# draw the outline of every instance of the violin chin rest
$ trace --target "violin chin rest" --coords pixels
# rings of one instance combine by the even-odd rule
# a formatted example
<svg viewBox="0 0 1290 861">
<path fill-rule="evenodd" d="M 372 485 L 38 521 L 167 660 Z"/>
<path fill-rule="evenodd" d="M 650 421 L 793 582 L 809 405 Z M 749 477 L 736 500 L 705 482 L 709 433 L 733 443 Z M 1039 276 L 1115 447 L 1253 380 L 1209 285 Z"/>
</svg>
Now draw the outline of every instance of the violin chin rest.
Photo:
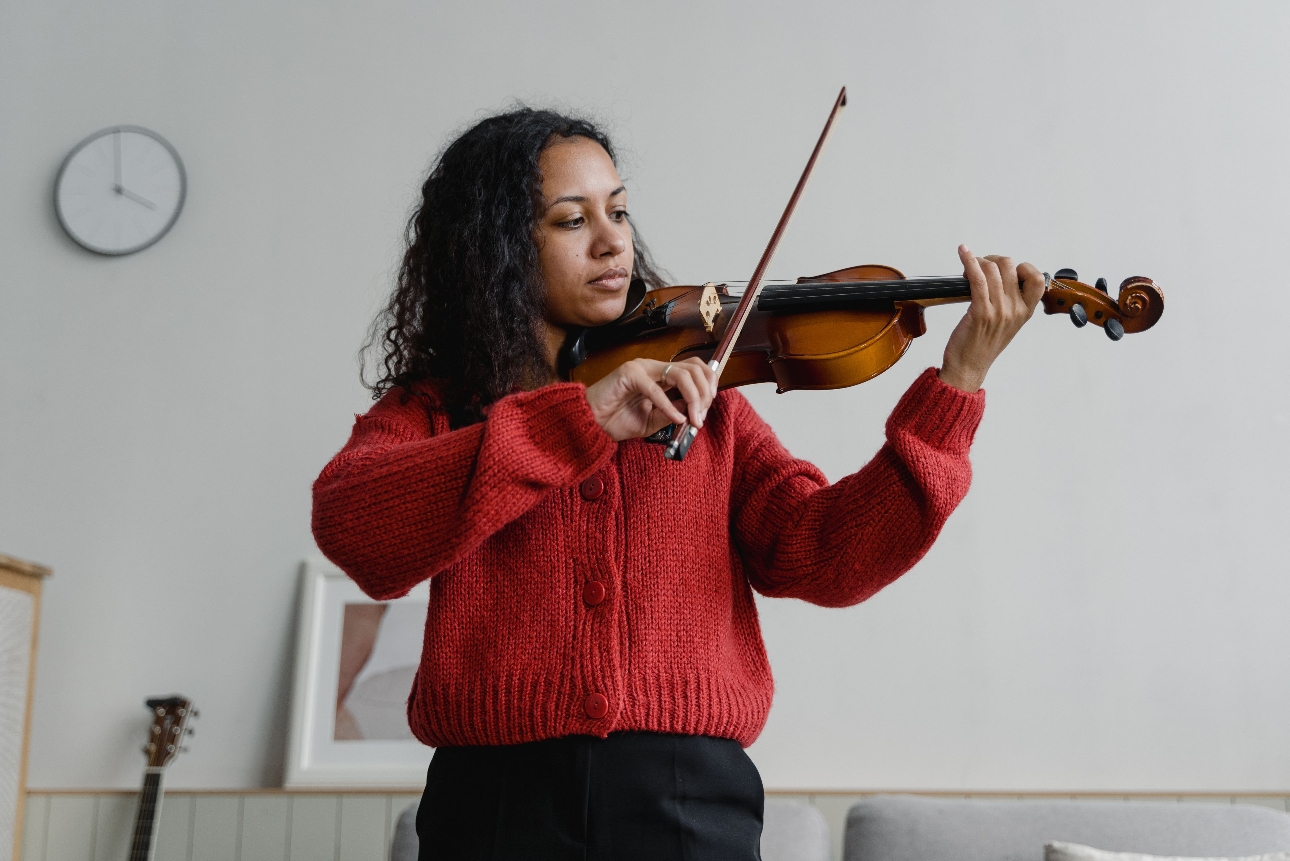
<svg viewBox="0 0 1290 861">
<path fill-rule="evenodd" d="M 639 278 L 633 278 L 629 284 L 623 313 L 611 324 L 621 322 L 637 311 L 643 303 L 648 292 L 648 286 L 644 280 Z"/>
</svg>

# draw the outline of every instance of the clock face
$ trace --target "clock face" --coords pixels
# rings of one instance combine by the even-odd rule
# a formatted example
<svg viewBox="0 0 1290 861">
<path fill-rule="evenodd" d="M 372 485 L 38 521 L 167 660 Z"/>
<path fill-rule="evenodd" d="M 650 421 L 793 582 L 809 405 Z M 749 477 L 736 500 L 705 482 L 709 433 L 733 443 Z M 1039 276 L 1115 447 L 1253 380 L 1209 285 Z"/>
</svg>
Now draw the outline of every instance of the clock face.
<svg viewBox="0 0 1290 861">
<path fill-rule="evenodd" d="M 60 222 L 71 238 L 89 251 L 107 255 L 123 255 L 142 250 L 159 240 L 171 227 L 182 209 L 186 192 L 186 175 L 177 151 L 158 135 L 140 127 L 122 126 L 101 130 L 82 142 L 66 157 L 55 186 L 55 206 Z"/>
</svg>

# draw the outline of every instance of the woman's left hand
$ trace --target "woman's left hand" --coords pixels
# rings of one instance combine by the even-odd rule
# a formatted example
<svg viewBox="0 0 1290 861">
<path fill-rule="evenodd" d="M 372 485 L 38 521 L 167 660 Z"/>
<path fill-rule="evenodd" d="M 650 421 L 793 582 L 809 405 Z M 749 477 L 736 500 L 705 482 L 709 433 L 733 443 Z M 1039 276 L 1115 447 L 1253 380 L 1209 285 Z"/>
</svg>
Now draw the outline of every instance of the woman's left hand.
<svg viewBox="0 0 1290 861">
<path fill-rule="evenodd" d="M 1045 291 L 1045 278 L 1036 267 L 1026 262 L 1017 267 L 1010 258 L 993 255 L 977 259 L 965 244 L 957 248 L 971 291 L 971 300 L 968 310 L 951 335 L 946 347 L 942 366 L 937 376 L 944 382 L 971 394 L 980 388 L 991 365 L 1033 313 Z"/>
</svg>

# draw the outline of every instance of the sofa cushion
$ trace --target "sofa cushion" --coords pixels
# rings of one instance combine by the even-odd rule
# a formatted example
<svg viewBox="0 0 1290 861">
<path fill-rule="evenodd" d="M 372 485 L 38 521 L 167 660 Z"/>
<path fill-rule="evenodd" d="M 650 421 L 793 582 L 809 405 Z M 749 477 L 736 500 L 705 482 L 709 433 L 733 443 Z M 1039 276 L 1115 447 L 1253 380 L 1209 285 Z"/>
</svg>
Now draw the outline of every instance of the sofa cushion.
<svg viewBox="0 0 1290 861">
<path fill-rule="evenodd" d="M 856 803 L 848 812 L 843 861 L 1041 861 L 1045 843 L 1063 841 L 1096 846 L 1106 849 L 1159 855 L 1220 856 L 1256 855 L 1290 849 L 1290 814 L 1250 805 L 1124 801 L 992 800 L 942 799 L 906 796 L 878 796 Z"/>
<path fill-rule="evenodd" d="M 1208 858 L 1202 859 L 1177 856 L 1170 857 L 1135 853 L 1112 852 L 1078 844 L 1059 842 L 1052 842 L 1045 846 L 1044 861 L 1290 861 L 1290 852 L 1281 852 L 1236 858 Z"/>
<path fill-rule="evenodd" d="M 760 847 L 762 861 L 830 861 L 830 837 L 827 822 L 819 809 L 803 801 L 788 799 L 766 798 L 765 803 L 763 829 Z"/>
<path fill-rule="evenodd" d="M 390 856 L 390 861 L 417 861 L 419 852 L 419 843 L 416 828 L 416 815 L 419 807 L 419 803 L 414 803 L 403 811 L 398 818 L 391 843 Z"/>
</svg>

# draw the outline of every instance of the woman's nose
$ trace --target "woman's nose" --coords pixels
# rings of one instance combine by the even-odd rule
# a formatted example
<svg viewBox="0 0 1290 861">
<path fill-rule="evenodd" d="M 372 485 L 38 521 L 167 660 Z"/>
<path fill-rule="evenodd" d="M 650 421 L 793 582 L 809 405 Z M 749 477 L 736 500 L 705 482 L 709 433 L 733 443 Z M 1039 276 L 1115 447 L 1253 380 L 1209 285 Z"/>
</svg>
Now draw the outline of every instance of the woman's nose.
<svg viewBox="0 0 1290 861">
<path fill-rule="evenodd" d="M 627 249 L 626 237 L 612 224 L 606 223 L 601 228 L 596 239 L 596 246 L 593 250 L 597 257 L 612 257 L 620 254 Z"/>
</svg>

